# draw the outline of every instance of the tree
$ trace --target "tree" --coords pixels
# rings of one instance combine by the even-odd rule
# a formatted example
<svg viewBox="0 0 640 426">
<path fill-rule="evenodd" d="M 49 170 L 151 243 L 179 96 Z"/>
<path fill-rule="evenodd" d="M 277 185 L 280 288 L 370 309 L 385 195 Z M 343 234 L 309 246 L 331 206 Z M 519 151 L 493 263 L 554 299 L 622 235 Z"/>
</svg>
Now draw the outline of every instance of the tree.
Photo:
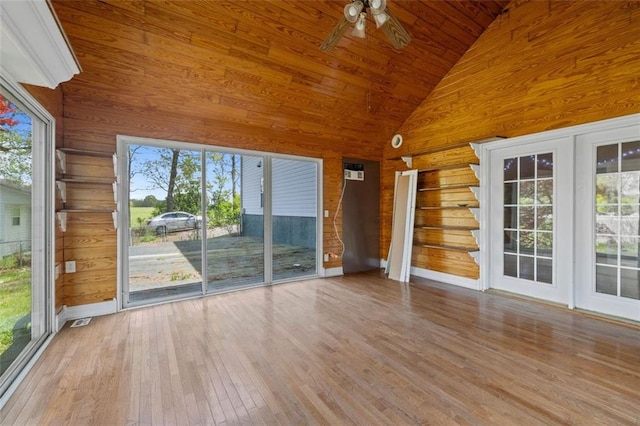
<svg viewBox="0 0 640 426">
<path fill-rule="evenodd" d="M 175 191 L 173 199 L 173 205 L 174 209 L 198 215 L 201 211 L 200 186 L 201 178 L 200 173 L 201 167 L 200 160 L 200 156 L 185 155 L 179 165 L 180 174 L 176 176 L 175 183 Z"/>
<path fill-rule="evenodd" d="M 165 191 L 167 195 L 165 200 L 166 204 L 165 211 L 174 211 L 174 195 L 176 179 L 178 173 L 178 169 L 180 158 L 180 149 L 171 149 L 157 148 L 158 154 L 157 159 L 145 161 L 142 165 L 140 171 L 152 185 L 155 188 Z M 167 175 L 167 169 L 169 172 Z"/>
<path fill-rule="evenodd" d="M 10 103 L 7 99 L 0 95 L 0 179 L 13 184 L 17 186 L 25 188 L 31 186 L 31 173 L 32 169 L 31 156 L 32 144 L 31 131 L 24 129 L 19 129 L 18 126 L 22 122 L 15 118 L 23 115 L 25 124 L 29 124 L 30 120 L 28 116 L 20 112 L 16 106 Z"/>
<path fill-rule="evenodd" d="M 0 128 L 3 132 L 18 125 L 19 121 L 14 118 L 19 113 L 17 106 L 10 103 L 10 101 L 0 94 Z"/>
</svg>

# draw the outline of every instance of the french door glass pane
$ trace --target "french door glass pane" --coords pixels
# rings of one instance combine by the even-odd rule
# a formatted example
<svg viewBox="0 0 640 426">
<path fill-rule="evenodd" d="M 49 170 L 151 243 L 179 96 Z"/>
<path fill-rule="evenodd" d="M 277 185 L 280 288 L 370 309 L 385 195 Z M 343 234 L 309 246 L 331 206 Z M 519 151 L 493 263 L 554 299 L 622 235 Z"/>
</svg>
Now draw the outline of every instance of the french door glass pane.
<svg viewBox="0 0 640 426">
<path fill-rule="evenodd" d="M 129 185 L 130 241 L 128 264 L 129 276 L 129 302 L 134 304 L 202 293 L 202 244 L 203 222 L 201 214 L 201 191 L 202 161 L 200 152 L 174 148 L 130 145 L 128 154 L 130 167 Z"/>
<path fill-rule="evenodd" d="M 284 159 L 273 159 L 272 166 L 272 205 L 273 279 L 277 280 L 316 274 L 317 187 L 317 166 L 315 162 Z"/>
<path fill-rule="evenodd" d="M 32 263 L 32 216 L 37 213 L 32 210 L 32 190 L 33 186 L 32 159 L 32 118 L 0 94 L 0 263 L 0 376 L 5 377 L 4 373 L 10 368 L 31 342 L 39 338 L 44 330 L 38 324 L 44 315 L 34 303 L 36 292 L 44 292 L 44 284 L 32 281 Z"/>
<path fill-rule="evenodd" d="M 215 292 L 264 282 L 264 213 L 263 158 L 259 157 L 215 152 L 206 152 L 207 180 L 207 216 L 208 220 L 207 233 L 207 268 L 208 292 Z"/>
<path fill-rule="evenodd" d="M 548 284 L 552 284 L 553 268 L 553 174 L 553 153 L 545 153 L 505 159 L 503 163 L 503 186 L 504 196 L 503 200 L 504 246 L 504 275 Z"/>
<path fill-rule="evenodd" d="M 596 292 L 625 298 L 640 299 L 640 283 L 638 279 L 640 270 L 640 205 L 640 141 L 597 146 L 595 212 Z"/>
</svg>

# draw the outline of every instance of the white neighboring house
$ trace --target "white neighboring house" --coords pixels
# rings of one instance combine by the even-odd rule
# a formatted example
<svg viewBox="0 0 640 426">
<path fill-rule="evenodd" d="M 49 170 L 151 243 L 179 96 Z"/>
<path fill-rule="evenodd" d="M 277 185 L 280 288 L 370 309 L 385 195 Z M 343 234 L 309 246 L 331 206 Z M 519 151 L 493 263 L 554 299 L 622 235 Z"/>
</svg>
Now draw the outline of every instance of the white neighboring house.
<svg viewBox="0 0 640 426">
<path fill-rule="evenodd" d="M 16 254 L 26 251 L 30 251 L 31 247 L 31 192 L 27 189 L 22 189 L 4 181 L 0 181 L 0 257 Z"/>
<path fill-rule="evenodd" d="M 272 194 L 273 234 L 274 242 L 315 248 L 316 236 L 317 197 L 316 191 L 317 173 L 317 166 L 314 162 L 296 160 L 274 159 L 272 170 L 273 189 Z M 262 169 L 263 159 L 258 157 L 244 156 L 242 160 L 241 181 L 242 231 L 243 235 L 259 237 L 263 236 L 264 192 L 263 173 Z"/>
</svg>

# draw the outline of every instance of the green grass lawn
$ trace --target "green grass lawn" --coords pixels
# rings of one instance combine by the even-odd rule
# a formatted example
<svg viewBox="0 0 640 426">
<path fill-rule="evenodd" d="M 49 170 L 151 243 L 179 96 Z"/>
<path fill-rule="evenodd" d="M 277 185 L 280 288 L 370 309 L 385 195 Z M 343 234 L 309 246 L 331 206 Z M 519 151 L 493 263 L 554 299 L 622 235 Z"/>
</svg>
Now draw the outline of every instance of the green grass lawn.
<svg viewBox="0 0 640 426">
<path fill-rule="evenodd" d="M 135 227 L 139 226 L 139 218 L 142 224 L 146 224 L 146 220 L 152 218 L 153 207 L 130 207 L 130 226 Z"/>
<path fill-rule="evenodd" d="M 13 332 L 15 324 L 22 318 L 31 311 L 31 273 L 30 268 L 18 268 L 0 270 L 0 354 L 4 353 L 14 340 Z"/>
</svg>

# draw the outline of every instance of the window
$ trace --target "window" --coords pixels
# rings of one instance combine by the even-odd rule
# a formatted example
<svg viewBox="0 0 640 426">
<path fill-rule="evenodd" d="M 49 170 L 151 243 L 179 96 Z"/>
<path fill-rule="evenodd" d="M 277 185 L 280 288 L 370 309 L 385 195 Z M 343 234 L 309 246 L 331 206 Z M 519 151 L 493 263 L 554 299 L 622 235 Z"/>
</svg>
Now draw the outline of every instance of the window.
<svg viewBox="0 0 640 426">
<path fill-rule="evenodd" d="M 12 226 L 20 226 L 20 209 L 19 207 L 13 209 L 12 220 Z"/>
</svg>

